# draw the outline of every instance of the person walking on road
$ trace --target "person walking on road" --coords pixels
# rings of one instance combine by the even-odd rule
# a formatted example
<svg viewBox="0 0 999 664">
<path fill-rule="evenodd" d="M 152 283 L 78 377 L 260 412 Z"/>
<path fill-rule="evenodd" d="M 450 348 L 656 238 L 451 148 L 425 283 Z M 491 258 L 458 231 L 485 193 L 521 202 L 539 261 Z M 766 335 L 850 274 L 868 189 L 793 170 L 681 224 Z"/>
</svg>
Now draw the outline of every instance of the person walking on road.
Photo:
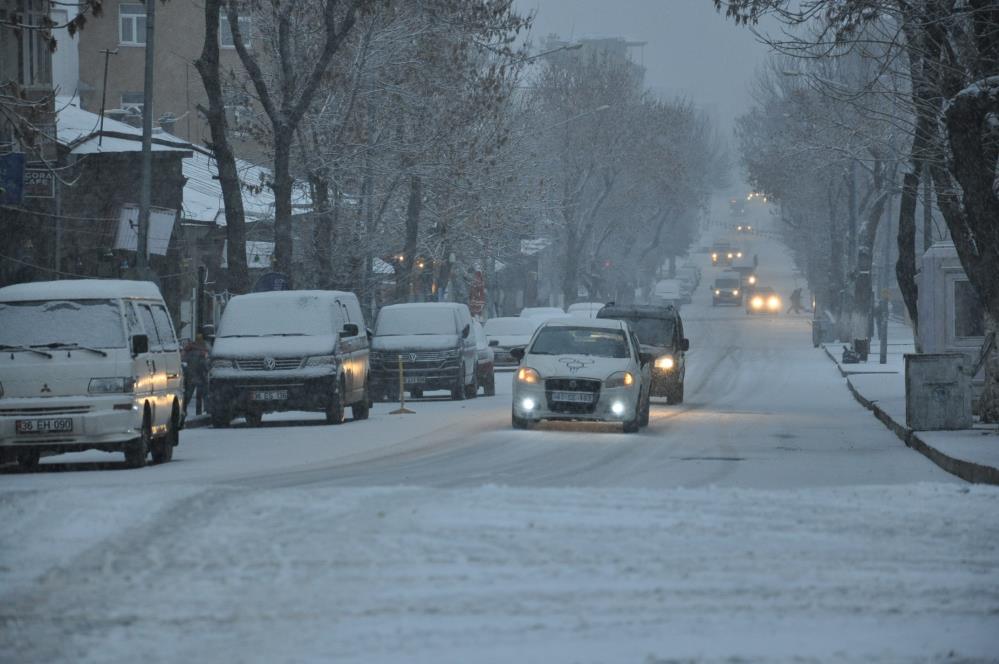
<svg viewBox="0 0 999 664">
<path fill-rule="evenodd" d="M 203 334 L 198 333 L 194 341 L 188 342 L 184 347 L 182 356 L 184 364 L 185 392 L 184 397 L 184 405 L 186 409 L 197 389 L 196 414 L 200 415 L 203 410 L 204 398 L 207 387 L 208 371 L 208 351 Z"/>
<path fill-rule="evenodd" d="M 801 300 L 802 290 L 801 287 L 794 289 L 790 297 L 790 305 L 786 313 L 792 313 L 800 314 L 802 311 L 802 305 Z"/>
</svg>

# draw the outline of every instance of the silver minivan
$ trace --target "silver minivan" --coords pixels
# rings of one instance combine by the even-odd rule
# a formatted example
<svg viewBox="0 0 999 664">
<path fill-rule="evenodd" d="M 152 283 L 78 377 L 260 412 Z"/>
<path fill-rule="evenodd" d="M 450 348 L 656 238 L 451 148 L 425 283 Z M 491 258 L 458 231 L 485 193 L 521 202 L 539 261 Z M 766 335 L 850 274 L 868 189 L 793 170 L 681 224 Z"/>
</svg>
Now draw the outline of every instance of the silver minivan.
<svg viewBox="0 0 999 664">
<path fill-rule="evenodd" d="M 149 282 L 114 280 L 68 280 L 22 284 L 0 288 L 0 454 L 28 468 L 37 464 L 42 454 L 87 450 L 123 451 L 129 467 L 143 466 L 150 452 L 155 463 L 171 460 L 183 423 L 183 382 L 179 347 L 170 316 L 157 286 Z"/>
<path fill-rule="evenodd" d="M 210 358 L 209 409 L 213 426 L 226 428 L 236 416 L 242 416 L 250 426 L 259 426 L 264 413 L 295 410 L 324 411 L 328 423 L 338 424 L 344 421 L 345 407 L 350 406 L 354 420 L 368 419 L 370 404 L 368 381 L 368 333 L 358 299 L 353 293 L 339 291 L 299 290 L 255 293 L 233 297 L 225 307 Z"/>
</svg>

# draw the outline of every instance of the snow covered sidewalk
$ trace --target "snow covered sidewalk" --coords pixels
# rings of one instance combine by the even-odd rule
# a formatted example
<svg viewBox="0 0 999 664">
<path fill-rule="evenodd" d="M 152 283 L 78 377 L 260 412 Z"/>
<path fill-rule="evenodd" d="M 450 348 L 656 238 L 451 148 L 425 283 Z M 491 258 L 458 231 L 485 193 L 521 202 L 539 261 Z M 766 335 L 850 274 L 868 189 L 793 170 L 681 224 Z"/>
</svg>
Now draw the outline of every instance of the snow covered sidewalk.
<svg viewBox="0 0 999 664">
<path fill-rule="evenodd" d="M 660 490 L 532 489 L 325 488 L 256 490 L 234 487 L 172 486 L 0 491 L 0 514 L 6 524 L 0 558 L 0 660 L 15 662 L 428 662 L 803 662 L 992 661 L 999 649 L 999 489 L 982 486 L 921 484 L 771 491 L 717 488 Z"/>
<path fill-rule="evenodd" d="M 889 324 L 887 364 L 879 364 L 879 340 L 872 340 L 871 355 L 866 363 L 842 364 L 842 343 L 823 344 L 824 350 L 837 365 L 855 398 L 872 412 L 905 443 L 925 455 L 942 468 L 968 481 L 983 483 L 999 484 L 999 429 L 994 425 L 976 425 L 972 430 L 954 431 L 913 431 L 906 426 L 904 354 L 914 352 L 911 328 L 894 320 Z"/>
</svg>

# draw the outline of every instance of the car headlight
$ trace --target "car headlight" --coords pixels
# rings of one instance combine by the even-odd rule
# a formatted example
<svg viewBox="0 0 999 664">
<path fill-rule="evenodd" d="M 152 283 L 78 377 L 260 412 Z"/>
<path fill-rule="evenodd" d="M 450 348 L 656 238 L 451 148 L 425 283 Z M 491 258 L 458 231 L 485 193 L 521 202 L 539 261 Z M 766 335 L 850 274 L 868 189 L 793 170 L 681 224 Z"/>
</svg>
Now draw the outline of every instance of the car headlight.
<svg viewBox="0 0 999 664">
<path fill-rule="evenodd" d="M 526 367 L 522 367 L 518 370 L 517 377 L 518 382 L 529 384 L 536 384 L 540 382 L 540 376 L 538 372 L 532 368 Z"/>
<path fill-rule="evenodd" d="M 737 252 L 736 256 L 737 258 L 741 258 L 743 256 L 742 252 Z"/>
<path fill-rule="evenodd" d="M 312 356 L 307 358 L 306 363 L 306 367 L 325 366 L 334 365 L 336 362 L 336 355 L 323 355 L 321 356 Z"/>
<path fill-rule="evenodd" d="M 711 256 L 712 260 L 717 260 L 718 256 L 718 254 L 716 253 L 712 253 Z"/>
<path fill-rule="evenodd" d="M 720 295 L 721 291 L 718 289 L 717 289 L 714 291 L 715 295 Z"/>
<path fill-rule="evenodd" d="M 767 304 L 770 309 L 776 309 L 780 307 L 780 302 L 779 298 L 775 296 L 771 296 L 768 300 Z"/>
<path fill-rule="evenodd" d="M 733 289 L 732 294 L 733 296 L 737 296 L 739 295 L 739 291 L 737 289 Z"/>
<path fill-rule="evenodd" d="M 728 259 L 732 259 L 733 258 L 733 254 L 732 253 L 728 253 L 727 256 Z"/>
<path fill-rule="evenodd" d="M 629 387 L 634 384 L 635 379 L 634 375 L 626 371 L 617 372 L 609 376 L 605 381 L 605 387 L 610 388 Z"/>
<path fill-rule="evenodd" d="M 655 361 L 655 368 L 660 369 L 666 370 L 670 370 L 674 368 L 675 364 L 674 357 L 667 355 L 659 357 Z"/>
<path fill-rule="evenodd" d="M 444 356 L 451 358 L 458 357 L 462 351 L 457 348 L 454 349 L 450 349 L 444 352 Z"/>
<path fill-rule="evenodd" d="M 99 378 L 92 378 L 89 383 L 88 392 L 95 394 L 120 393 L 129 393 L 133 392 L 135 383 L 134 378 L 114 377 L 101 377 Z"/>
<path fill-rule="evenodd" d="M 211 361 L 211 369 L 225 369 L 234 367 L 234 360 L 227 358 L 213 358 Z"/>
<path fill-rule="evenodd" d="M 755 285 L 757 280 L 755 276 L 750 276 L 748 279 L 748 283 L 751 285 Z"/>
<path fill-rule="evenodd" d="M 762 297 L 754 297 L 751 302 L 752 307 L 755 309 L 759 309 L 763 307 L 764 302 Z"/>
</svg>

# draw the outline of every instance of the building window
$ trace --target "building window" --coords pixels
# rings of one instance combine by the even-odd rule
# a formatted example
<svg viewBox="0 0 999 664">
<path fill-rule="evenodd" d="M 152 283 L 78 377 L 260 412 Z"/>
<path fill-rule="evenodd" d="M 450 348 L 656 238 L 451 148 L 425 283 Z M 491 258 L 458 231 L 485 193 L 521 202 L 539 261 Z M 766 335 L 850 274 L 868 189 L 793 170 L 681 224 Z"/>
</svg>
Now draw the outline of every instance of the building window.
<svg viewBox="0 0 999 664">
<path fill-rule="evenodd" d="M 146 12 L 144 4 L 120 4 L 119 9 L 120 43 L 126 45 L 144 45 L 146 38 Z"/>
<path fill-rule="evenodd" d="M 15 3 L 21 12 L 0 12 L 0 17 L 7 25 L 0 25 L 0 68 L 6 76 L 15 77 L 18 83 L 26 87 L 51 85 L 52 79 L 52 61 L 48 43 L 41 29 L 47 22 L 47 5 L 40 0 L 24 0 L 24 3 Z M 16 73 L 5 63 L 16 61 Z"/>
<path fill-rule="evenodd" d="M 984 327 L 984 309 L 978 296 L 969 281 L 965 280 L 954 281 L 955 336 L 959 338 L 976 337 L 983 337 L 985 332 Z"/>
<path fill-rule="evenodd" d="M 223 48 L 235 48 L 234 38 L 230 28 L 227 16 L 223 15 L 220 18 L 219 36 L 220 46 Z M 245 48 L 250 49 L 252 41 L 252 22 L 250 17 L 241 17 L 238 18 L 239 28 Z"/>
</svg>

